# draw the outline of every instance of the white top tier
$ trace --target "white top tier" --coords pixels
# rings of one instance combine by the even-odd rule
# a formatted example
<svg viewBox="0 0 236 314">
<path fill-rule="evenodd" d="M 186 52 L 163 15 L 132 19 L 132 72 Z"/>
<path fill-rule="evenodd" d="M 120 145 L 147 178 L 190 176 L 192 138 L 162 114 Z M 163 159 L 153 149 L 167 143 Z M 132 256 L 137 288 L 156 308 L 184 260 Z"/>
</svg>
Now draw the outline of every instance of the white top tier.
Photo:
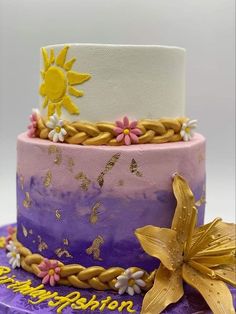
<svg viewBox="0 0 236 314">
<path fill-rule="evenodd" d="M 177 47 L 155 46 L 117 45 L 87 44 L 69 44 L 49 46 L 42 49 L 41 60 L 42 80 L 40 89 L 42 97 L 40 104 L 41 111 L 44 116 L 48 112 L 48 106 L 61 109 L 61 118 L 72 121 L 76 120 L 99 121 L 114 121 L 126 115 L 132 119 L 171 117 L 185 116 L 185 50 Z M 74 108 L 74 115 L 68 114 L 68 104 Z M 80 114 L 75 110 L 76 106 L 79 108 Z M 44 102 L 44 110 L 42 104 Z"/>
</svg>

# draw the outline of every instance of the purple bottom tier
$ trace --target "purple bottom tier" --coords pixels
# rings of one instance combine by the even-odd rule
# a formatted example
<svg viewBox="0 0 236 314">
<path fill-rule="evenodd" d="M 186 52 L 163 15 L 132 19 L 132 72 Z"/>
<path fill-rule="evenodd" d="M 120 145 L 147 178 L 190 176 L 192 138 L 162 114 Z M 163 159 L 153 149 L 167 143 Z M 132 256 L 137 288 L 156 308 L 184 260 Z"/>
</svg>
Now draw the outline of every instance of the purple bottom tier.
<svg viewBox="0 0 236 314">
<path fill-rule="evenodd" d="M 22 282 L 30 280 L 30 287 L 37 287 L 41 284 L 41 280 L 21 269 L 11 270 L 9 274 L 4 274 L 2 270 L 4 266 L 10 267 L 9 266 L 5 250 L 0 248 L 0 314 L 38 313 L 47 314 L 58 313 L 59 305 L 54 307 L 50 306 L 50 302 L 55 304 L 56 301 L 52 294 L 57 292 L 57 298 L 60 296 L 67 296 L 72 293 L 79 295 L 80 292 L 82 298 L 86 298 L 88 303 L 95 295 L 97 300 L 101 305 L 92 311 L 90 306 L 87 310 L 72 309 L 72 303 L 67 305 L 62 311 L 61 313 L 66 314 L 87 313 L 96 314 L 101 313 L 105 314 L 112 313 L 128 313 L 127 307 L 123 310 L 118 310 L 123 301 L 129 302 L 130 308 L 135 313 L 140 313 L 143 299 L 143 295 L 136 295 L 132 297 L 127 295 L 121 296 L 111 291 L 102 292 L 91 290 L 80 290 L 63 286 L 53 288 L 46 286 L 42 288 L 51 293 L 48 299 L 38 304 L 31 304 L 29 301 L 31 300 L 35 302 L 38 298 L 34 298 L 28 295 L 24 295 L 25 292 L 13 292 L 14 287 L 8 283 L 4 283 L 3 276 L 7 276 L 9 278 L 13 278 L 14 282 L 18 282 L 18 286 Z M 177 314 L 212 313 L 205 301 L 197 291 L 186 285 L 185 288 L 185 295 L 178 303 L 171 305 L 162 313 L 166 314 Z M 98 309 L 103 305 L 102 301 L 108 298 L 111 299 L 110 301 L 102 311 Z M 0 230 L 0 236 L 7 236 L 7 227 L 2 227 Z M 234 287 L 231 291 L 234 301 L 234 305 L 236 308 L 236 290 Z M 112 310 L 107 308 L 113 304 L 118 306 Z"/>
</svg>

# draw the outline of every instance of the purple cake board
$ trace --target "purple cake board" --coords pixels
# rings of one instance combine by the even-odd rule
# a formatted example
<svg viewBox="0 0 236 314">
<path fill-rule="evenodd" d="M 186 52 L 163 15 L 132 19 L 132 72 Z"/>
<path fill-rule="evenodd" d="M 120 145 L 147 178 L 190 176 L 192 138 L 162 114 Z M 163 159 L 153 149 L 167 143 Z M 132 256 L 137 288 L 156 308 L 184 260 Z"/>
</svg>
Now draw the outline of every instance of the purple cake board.
<svg viewBox="0 0 236 314">
<path fill-rule="evenodd" d="M 37 305 L 33 305 L 28 302 L 29 297 L 21 295 L 20 293 L 15 293 L 6 287 L 8 286 L 4 284 L 0 286 L 0 314 L 10 314 L 33 313 L 49 314 L 56 313 L 56 308 L 50 307 L 48 306 L 47 301 Z M 189 314 L 212 313 L 205 301 L 197 291 L 189 286 L 185 285 L 185 294 L 181 300 L 177 303 L 169 306 L 162 314 Z M 78 289 L 64 286 L 58 286 L 51 288 L 50 286 L 46 286 L 47 290 L 55 292 L 62 296 L 66 295 L 74 291 L 79 291 L 82 297 L 89 299 L 95 294 L 98 301 L 104 299 L 108 296 L 111 296 L 113 300 L 117 300 L 119 302 L 126 300 L 131 300 L 134 304 L 133 309 L 135 309 L 136 313 L 140 313 L 143 299 L 143 295 L 136 295 L 132 297 L 127 295 L 119 296 L 118 294 L 111 291 L 102 292 L 98 291 Z M 12 270 L 11 275 L 15 275 L 17 280 L 22 281 L 30 279 L 32 280 L 32 286 L 37 287 L 42 281 L 35 276 L 26 272 L 19 268 L 15 270 Z M 90 311 L 92 310 L 73 310 L 68 307 L 61 312 L 64 314 L 88 313 L 95 314 L 102 313 L 106 314 L 111 313 L 121 313 L 116 310 L 112 311 L 106 309 L 101 312 L 98 310 Z M 7 257 L 4 249 L 0 249 L 0 266 L 9 266 Z M 7 226 L 0 227 L 0 236 L 7 236 Z M 231 291 L 234 299 L 234 305 L 236 308 L 236 289 L 232 287 Z M 128 313 L 125 309 L 122 313 Z"/>
</svg>

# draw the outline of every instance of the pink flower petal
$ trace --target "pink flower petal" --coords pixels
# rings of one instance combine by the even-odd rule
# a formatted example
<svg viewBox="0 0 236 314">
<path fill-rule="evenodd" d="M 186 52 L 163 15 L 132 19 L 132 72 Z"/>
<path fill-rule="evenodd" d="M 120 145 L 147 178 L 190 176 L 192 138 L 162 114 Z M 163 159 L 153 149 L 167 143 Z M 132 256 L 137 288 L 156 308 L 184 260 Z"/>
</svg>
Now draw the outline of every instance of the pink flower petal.
<svg viewBox="0 0 236 314">
<path fill-rule="evenodd" d="M 116 141 L 119 142 L 121 142 L 124 138 L 124 133 L 121 134 L 116 137 Z"/>
<path fill-rule="evenodd" d="M 46 271 L 41 271 L 38 275 L 38 277 L 43 278 L 47 275 L 48 272 Z"/>
<path fill-rule="evenodd" d="M 55 286 L 55 282 L 54 275 L 53 275 L 51 276 L 50 277 L 50 284 L 51 286 Z"/>
<path fill-rule="evenodd" d="M 46 258 L 45 257 L 44 262 L 46 266 L 46 267 L 50 268 L 51 267 L 51 263 L 50 260 L 49 260 Z"/>
<path fill-rule="evenodd" d="M 59 281 L 60 280 L 60 276 L 58 274 L 54 274 L 54 279 L 55 281 Z"/>
<path fill-rule="evenodd" d="M 115 127 L 117 128 L 114 128 L 114 132 L 117 134 L 121 134 L 123 131 L 123 129 L 119 127 Z"/>
<path fill-rule="evenodd" d="M 131 130 L 132 133 L 139 136 L 140 135 L 142 135 L 142 131 L 140 129 L 136 128 L 135 128 Z"/>
<path fill-rule="evenodd" d="M 51 260 L 51 268 L 56 268 L 58 264 L 58 261 L 53 260 L 52 262 Z"/>
<path fill-rule="evenodd" d="M 48 273 L 43 279 L 42 282 L 43 284 L 47 284 L 49 281 L 49 279 L 50 277 Z"/>
<path fill-rule="evenodd" d="M 132 142 L 137 144 L 139 140 L 137 136 L 138 135 L 133 134 L 135 133 L 130 132 L 130 137 L 132 141 Z"/>
<path fill-rule="evenodd" d="M 118 120 L 115 122 L 115 123 L 117 127 L 124 129 L 124 125 L 123 122 L 122 122 Z"/>
<path fill-rule="evenodd" d="M 127 116 L 126 116 L 123 118 L 124 128 L 129 128 L 129 120 Z"/>
<path fill-rule="evenodd" d="M 40 263 L 38 267 L 39 267 L 39 269 L 43 271 L 47 270 L 45 262 L 44 261 Z"/>
<path fill-rule="evenodd" d="M 56 267 L 55 270 L 56 273 L 60 273 L 61 269 L 60 267 Z"/>
<path fill-rule="evenodd" d="M 138 122 L 137 121 L 133 121 L 130 123 L 130 127 L 131 129 L 136 128 Z"/>
<path fill-rule="evenodd" d="M 130 145 L 131 143 L 130 135 L 125 135 L 125 143 L 126 145 Z"/>
</svg>

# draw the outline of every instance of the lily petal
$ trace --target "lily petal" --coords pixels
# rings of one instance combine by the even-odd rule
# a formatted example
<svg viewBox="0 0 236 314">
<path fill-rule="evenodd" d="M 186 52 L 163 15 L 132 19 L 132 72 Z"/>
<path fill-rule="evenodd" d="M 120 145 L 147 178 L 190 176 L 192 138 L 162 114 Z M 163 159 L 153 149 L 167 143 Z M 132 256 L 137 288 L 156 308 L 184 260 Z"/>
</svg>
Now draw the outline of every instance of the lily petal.
<svg viewBox="0 0 236 314">
<path fill-rule="evenodd" d="M 180 246 L 176 238 L 176 231 L 169 229 L 156 227 L 149 225 L 142 228 L 136 229 L 135 234 L 145 252 L 149 255 L 157 258 L 161 261 L 164 266 L 170 270 L 175 270 L 178 266 L 182 259 L 182 251 Z"/>
<path fill-rule="evenodd" d="M 141 314 L 152 313 L 161 313 L 169 304 L 177 302 L 184 294 L 183 288 L 183 284 L 181 276 L 181 272 L 180 269 L 174 272 L 168 270 L 162 264 L 157 271 L 152 289 L 147 292 L 144 298 L 143 303 Z"/>
<path fill-rule="evenodd" d="M 219 267 L 215 269 L 214 270 L 215 274 L 217 278 L 218 279 L 222 280 L 227 283 L 235 287 L 236 287 L 236 265 L 224 266 L 226 265 Z"/>
<path fill-rule="evenodd" d="M 198 290 L 208 304 L 211 309 L 213 313 L 222 314 L 235 314 L 232 296 L 227 285 L 223 282 L 219 280 L 212 279 L 205 275 L 204 275 L 186 264 L 184 264 L 182 270 L 182 274 L 183 278 L 187 283 L 193 287 Z"/>
</svg>

